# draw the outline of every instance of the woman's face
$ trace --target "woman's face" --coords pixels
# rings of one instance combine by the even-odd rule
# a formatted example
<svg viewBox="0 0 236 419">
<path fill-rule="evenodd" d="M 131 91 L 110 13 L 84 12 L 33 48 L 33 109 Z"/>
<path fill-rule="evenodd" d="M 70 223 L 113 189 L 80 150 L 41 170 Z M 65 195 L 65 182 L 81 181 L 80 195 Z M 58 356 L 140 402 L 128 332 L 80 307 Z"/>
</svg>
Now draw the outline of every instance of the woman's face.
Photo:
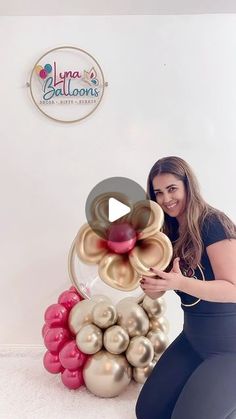
<svg viewBox="0 0 236 419">
<path fill-rule="evenodd" d="M 171 174 L 165 173 L 166 174 L 161 174 L 154 177 L 153 182 L 153 188 L 156 196 L 156 200 L 163 210 L 167 214 L 172 217 L 176 217 L 179 222 L 180 222 L 185 211 L 186 207 L 186 192 L 184 182 L 180 180 L 175 176 Z"/>
</svg>

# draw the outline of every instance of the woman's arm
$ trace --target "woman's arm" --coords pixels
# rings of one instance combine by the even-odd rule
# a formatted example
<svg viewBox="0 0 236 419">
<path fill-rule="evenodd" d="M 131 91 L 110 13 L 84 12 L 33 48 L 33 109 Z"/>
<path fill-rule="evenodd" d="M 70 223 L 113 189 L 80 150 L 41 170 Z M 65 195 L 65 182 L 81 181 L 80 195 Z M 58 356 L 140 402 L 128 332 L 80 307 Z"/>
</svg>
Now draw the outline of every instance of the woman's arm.
<svg viewBox="0 0 236 419">
<path fill-rule="evenodd" d="M 221 302 L 236 303 L 236 239 L 229 240 L 223 240 L 210 245 L 207 248 L 207 253 L 216 279 L 211 281 L 207 277 L 205 282 L 192 278 L 183 276 L 179 266 L 179 258 L 175 258 L 172 269 L 168 274 L 159 270 L 152 270 L 162 279 L 145 278 L 145 284 L 150 284 L 149 288 L 153 291 L 157 292 L 171 290 L 178 290 L 203 300 L 215 302 Z M 151 279 L 156 282 L 151 284 Z"/>
</svg>

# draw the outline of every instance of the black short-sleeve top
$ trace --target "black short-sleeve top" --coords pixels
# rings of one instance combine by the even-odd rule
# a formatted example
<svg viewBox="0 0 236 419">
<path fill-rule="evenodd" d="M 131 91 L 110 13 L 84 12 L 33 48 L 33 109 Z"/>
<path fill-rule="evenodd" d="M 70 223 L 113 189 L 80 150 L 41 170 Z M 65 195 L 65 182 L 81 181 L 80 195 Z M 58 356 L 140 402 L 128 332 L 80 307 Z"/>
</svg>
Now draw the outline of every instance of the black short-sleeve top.
<svg viewBox="0 0 236 419">
<path fill-rule="evenodd" d="M 215 279 L 213 271 L 206 249 L 211 244 L 227 239 L 226 234 L 221 222 L 216 215 L 210 215 L 204 220 L 201 231 L 201 235 L 204 247 L 201 259 L 201 267 L 199 266 L 195 269 L 186 266 L 183 260 L 180 261 L 180 266 L 182 273 L 186 276 L 195 278 L 197 280 L 203 280 L 204 277 L 206 281 L 211 281 Z M 179 296 L 181 300 L 181 304 L 182 308 L 185 312 L 209 314 L 212 313 L 218 314 L 229 313 L 236 313 L 236 303 L 215 302 L 211 302 L 203 300 L 198 301 L 199 299 L 183 292 L 179 291 L 175 291 Z"/>
</svg>

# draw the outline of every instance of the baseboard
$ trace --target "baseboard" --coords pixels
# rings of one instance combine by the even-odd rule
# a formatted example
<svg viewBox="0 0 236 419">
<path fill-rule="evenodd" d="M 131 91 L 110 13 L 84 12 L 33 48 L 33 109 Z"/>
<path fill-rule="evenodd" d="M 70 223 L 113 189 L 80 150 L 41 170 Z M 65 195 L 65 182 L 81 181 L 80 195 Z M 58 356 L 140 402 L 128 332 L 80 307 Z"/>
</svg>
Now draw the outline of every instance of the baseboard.
<svg viewBox="0 0 236 419">
<path fill-rule="evenodd" d="M 46 350 L 45 346 L 42 344 L 29 344 L 21 343 L 23 344 L 18 343 L 10 344 L 0 343 L 0 352 L 19 352 L 35 350 L 41 351 Z"/>
</svg>

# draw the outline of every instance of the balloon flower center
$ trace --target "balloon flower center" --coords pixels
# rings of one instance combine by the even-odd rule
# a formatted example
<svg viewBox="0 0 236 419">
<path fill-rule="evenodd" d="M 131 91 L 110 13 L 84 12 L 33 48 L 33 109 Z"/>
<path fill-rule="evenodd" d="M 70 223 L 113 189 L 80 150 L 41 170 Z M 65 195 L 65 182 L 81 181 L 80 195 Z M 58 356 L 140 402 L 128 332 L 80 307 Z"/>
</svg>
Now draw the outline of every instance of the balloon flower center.
<svg viewBox="0 0 236 419">
<path fill-rule="evenodd" d="M 134 228 L 128 223 L 126 222 L 127 223 L 114 224 L 109 228 L 107 242 L 109 249 L 118 254 L 126 253 L 133 249 L 135 245 L 136 241 L 136 232 Z"/>
</svg>

